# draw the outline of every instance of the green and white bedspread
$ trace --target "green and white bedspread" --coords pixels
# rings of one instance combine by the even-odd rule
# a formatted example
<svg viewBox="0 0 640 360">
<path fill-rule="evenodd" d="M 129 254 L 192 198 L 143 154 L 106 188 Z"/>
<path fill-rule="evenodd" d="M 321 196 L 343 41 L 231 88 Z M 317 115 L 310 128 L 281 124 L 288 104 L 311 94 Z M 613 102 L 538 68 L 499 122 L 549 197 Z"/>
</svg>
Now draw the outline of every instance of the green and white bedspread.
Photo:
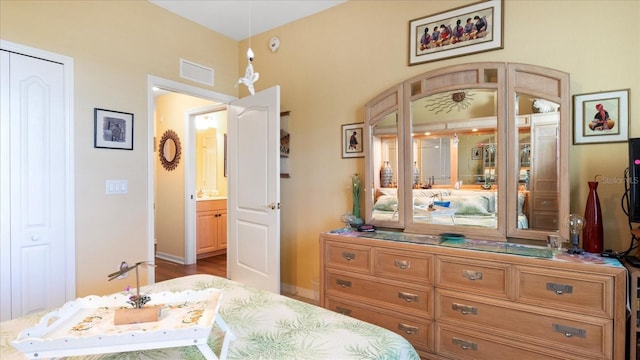
<svg viewBox="0 0 640 360">
<path fill-rule="evenodd" d="M 228 359 L 413 359 L 418 360 L 419 356 L 409 342 L 399 335 L 385 329 L 316 306 L 219 277 L 201 274 L 174 279 L 143 287 L 140 291 L 153 297 L 153 293 L 168 291 L 200 290 L 210 288 L 222 289 L 222 295 L 219 314 L 236 337 L 228 348 Z M 202 355 L 196 346 L 181 347 L 66 358 L 73 359 L 203 359 Z M 0 347 L 1 360 L 24 359 L 24 355 L 10 345 L 23 329 L 34 326 L 45 313 L 39 313 L 0 323 L 1 342 Z M 207 342 L 216 355 L 221 353 L 223 332 L 215 325 Z"/>
</svg>

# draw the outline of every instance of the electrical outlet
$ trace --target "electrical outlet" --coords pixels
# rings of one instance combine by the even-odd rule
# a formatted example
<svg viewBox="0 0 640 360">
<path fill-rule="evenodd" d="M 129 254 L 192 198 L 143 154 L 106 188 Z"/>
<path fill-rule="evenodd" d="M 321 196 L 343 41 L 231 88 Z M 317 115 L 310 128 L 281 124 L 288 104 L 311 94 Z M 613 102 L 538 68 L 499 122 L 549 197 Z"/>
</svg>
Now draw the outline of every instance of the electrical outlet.
<svg viewBox="0 0 640 360">
<path fill-rule="evenodd" d="M 117 270 L 123 270 L 128 268 L 129 266 L 127 262 L 126 261 L 122 261 L 117 267 Z M 128 272 L 117 277 L 117 279 L 124 279 L 128 277 Z"/>
</svg>

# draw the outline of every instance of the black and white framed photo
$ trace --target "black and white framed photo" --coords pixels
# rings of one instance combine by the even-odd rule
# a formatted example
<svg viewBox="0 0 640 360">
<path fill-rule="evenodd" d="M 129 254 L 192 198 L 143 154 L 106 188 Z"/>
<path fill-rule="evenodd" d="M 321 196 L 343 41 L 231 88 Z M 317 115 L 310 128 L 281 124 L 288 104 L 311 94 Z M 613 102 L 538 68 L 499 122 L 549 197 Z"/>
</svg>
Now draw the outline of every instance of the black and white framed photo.
<svg viewBox="0 0 640 360">
<path fill-rule="evenodd" d="M 574 144 L 603 143 L 624 142 L 628 141 L 629 111 L 629 89 L 604 92 L 584 94 L 578 94 L 573 96 L 574 130 Z"/>
<path fill-rule="evenodd" d="M 363 142 L 363 137 L 364 123 L 356 123 L 354 124 L 348 124 L 342 125 L 342 158 L 351 158 L 364 157 Z"/>
<path fill-rule="evenodd" d="M 482 148 L 480 147 L 473 147 L 471 150 L 471 159 L 474 160 L 481 160 L 482 158 Z"/>
<path fill-rule="evenodd" d="M 133 150 L 133 127 L 134 115 L 131 113 L 95 108 L 94 111 L 94 148 L 100 148 Z"/>
</svg>

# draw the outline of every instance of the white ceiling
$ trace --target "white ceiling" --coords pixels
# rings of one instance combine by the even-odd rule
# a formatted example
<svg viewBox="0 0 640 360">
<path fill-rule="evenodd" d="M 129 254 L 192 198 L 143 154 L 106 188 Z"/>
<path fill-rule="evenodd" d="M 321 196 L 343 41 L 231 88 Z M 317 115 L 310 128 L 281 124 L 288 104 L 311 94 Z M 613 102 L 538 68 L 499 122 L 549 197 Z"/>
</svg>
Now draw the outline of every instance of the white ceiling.
<svg viewBox="0 0 640 360">
<path fill-rule="evenodd" d="M 243 40 L 255 35 L 319 12 L 340 4 L 347 0 L 263 0 L 259 1 L 239 0 L 234 1 L 226 0 L 147 0 L 150 2 L 176 14 L 238 41 Z"/>
</svg>

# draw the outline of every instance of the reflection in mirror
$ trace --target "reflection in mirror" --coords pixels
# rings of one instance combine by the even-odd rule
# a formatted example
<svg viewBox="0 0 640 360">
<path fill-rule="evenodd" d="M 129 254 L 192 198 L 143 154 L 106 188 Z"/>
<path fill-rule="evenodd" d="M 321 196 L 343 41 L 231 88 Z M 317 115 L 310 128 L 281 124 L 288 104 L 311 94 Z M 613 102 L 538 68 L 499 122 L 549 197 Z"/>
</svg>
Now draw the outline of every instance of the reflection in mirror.
<svg viewBox="0 0 640 360">
<path fill-rule="evenodd" d="M 519 176 L 516 180 L 518 189 L 517 206 L 518 212 L 525 214 L 529 225 L 521 224 L 520 229 L 548 231 L 558 231 L 560 223 L 559 214 L 559 190 L 558 186 L 559 172 L 559 104 L 524 93 L 516 93 L 516 120 L 518 124 L 518 143 L 516 148 L 519 149 Z"/>
<path fill-rule="evenodd" d="M 398 205 L 399 207 L 398 196 L 399 173 L 398 160 L 399 151 L 398 146 L 398 135 L 397 112 L 393 112 L 376 122 L 371 131 L 372 138 L 371 143 L 372 153 L 375 154 L 373 158 L 373 164 L 375 171 L 380 176 L 374 176 L 373 180 L 375 192 L 373 192 L 374 200 L 371 219 L 373 220 L 387 222 L 399 222 Z"/>
<path fill-rule="evenodd" d="M 196 136 L 196 186 L 198 198 L 215 196 L 218 195 L 217 182 L 217 133 L 216 128 L 207 128 L 203 129 L 197 129 Z"/>
<path fill-rule="evenodd" d="M 169 162 L 173 161 L 175 157 L 176 153 L 176 145 L 174 140 L 172 139 L 167 139 L 167 141 L 165 142 L 162 150 L 164 154 L 164 158 Z"/>
<path fill-rule="evenodd" d="M 412 196 L 414 223 L 474 226 L 497 229 L 496 193 L 498 141 L 497 134 L 497 91 L 487 89 L 466 89 L 433 94 L 413 101 L 411 105 L 411 132 L 413 139 L 413 160 L 416 167 L 414 171 L 420 173 L 420 181 L 414 184 Z"/>
</svg>

